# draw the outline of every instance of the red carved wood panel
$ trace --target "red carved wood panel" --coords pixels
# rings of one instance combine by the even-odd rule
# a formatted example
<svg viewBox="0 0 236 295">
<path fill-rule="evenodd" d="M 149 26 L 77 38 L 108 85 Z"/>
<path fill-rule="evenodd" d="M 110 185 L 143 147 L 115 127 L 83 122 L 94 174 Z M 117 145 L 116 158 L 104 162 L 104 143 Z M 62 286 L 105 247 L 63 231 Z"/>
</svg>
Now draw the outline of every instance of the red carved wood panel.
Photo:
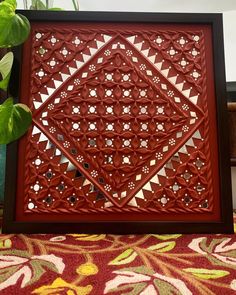
<svg viewBox="0 0 236 295">
<path fill-rule="evenodd" d="M 203 221 L 220 219 L 218 161 L 216 131 L 216 117 L 213 78 L 211 27 L 206 25 L 186 25 L 90 23 L 36 23 L 32 24 L 31 39 L 24 45 L 21 90 L 21 100 L 29 104 L 33 113 L 33 125 L 27 136 L 20 141 L 16 215 L 18 221 L 57 220 L 63 221 L 98 220 L 173 220 Z"/>
</svg>

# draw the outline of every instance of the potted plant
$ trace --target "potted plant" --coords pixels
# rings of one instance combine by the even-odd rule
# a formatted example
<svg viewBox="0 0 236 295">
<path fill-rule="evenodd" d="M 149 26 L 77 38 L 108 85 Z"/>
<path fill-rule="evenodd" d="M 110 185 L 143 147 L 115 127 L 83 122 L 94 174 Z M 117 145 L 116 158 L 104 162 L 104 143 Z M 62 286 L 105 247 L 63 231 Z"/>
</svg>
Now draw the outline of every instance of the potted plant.
<svg viewBox="0 0 236 295">
<path fill-rule="evenodd" d="M 16 103 L 17 98 L 11 96 L 11 90 L 8 88 L 14 57 L 13 53 L 9 49 L 15 46 L 22 44 L 28 37 L 30 30 L 30 24 L 26 17 L 15 13 L 16 7 L 16 0 L 6 0 L 0 3 L 0 52 L 1 56 L 0 65 L 0 88 L 1 92 L 0 101 L 0 172 L 1 170 L 0 179 L 0 198 L 3 198 L 4 175 L 5 145 L 21 137 L 27 130 L 31 123 L 31 110 L 25 105 L 20 103 Z"/>
<path fill-rule="evenodd" d="M 7 52 L 0 61 L 0 72 L 2 79 L 0 82 L 0 89 L 6 92 L 9 96 L 4 100 L 0 106 L 0 144 L 7 144 L 21 137 L 27 130 L 31 123 L 31 114 L 30 110 L 26 105 L 18 103 L 14 104 L 14 98 L 10 94 L 12 93 L 8 88 L 14 56 L 12 52 Z M 0 48 L 10 48 L 22 44 L 28 37 L 30 30 L 30 25 L 28 20 L 25 16 L 15 13 L 16 5 L 16 0 L 6 0 L 0 3 Z"/>
</svg>

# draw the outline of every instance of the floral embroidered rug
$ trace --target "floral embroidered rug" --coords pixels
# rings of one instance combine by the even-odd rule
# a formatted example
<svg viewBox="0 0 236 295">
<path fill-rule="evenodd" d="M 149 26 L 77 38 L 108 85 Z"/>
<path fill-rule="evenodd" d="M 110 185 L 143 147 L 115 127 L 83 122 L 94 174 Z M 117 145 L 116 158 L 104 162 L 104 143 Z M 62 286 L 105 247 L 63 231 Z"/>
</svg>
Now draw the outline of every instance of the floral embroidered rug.
<svg viewBox="0 0 236 295">
<path fill-rule="evenodd" d="M 171 235 L 107 235 L 103 234 L 97 235 L 76 234 L 58 235 L 10 235 L 0 235 L 0 294 L 12 295 L 10 294 L 60 295 L 115 294 L 165 295 L 172 294 L 195 295 L 236 294 L 236 235 L 208 235 L 204 234 L 192 235 L 175 234 Z"/>
</svg>

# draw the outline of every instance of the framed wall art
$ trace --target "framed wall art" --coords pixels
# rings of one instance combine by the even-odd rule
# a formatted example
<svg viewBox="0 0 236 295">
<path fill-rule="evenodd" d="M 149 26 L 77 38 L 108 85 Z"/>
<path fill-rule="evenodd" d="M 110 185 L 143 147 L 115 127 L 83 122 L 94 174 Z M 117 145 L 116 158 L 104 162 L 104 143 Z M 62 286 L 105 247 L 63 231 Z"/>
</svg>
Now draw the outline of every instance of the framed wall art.
<svg viewBox="0 0 236 295">
<path fill-rule="evenodd" d="M 222 19 L 219 14 L 167 14 L 145 13 L 20 11 L 31 21 L 31 36 L 19 51 L 17 61 L 20 66 L 20 74 L 14 76 L 15 85 L 19 81 L 19 100 L 29 105 L 33 114 L 33 123 L 27 134 L 18 142 L 8 146 L 4 227 L 4 232 L 42 233 L 53 232 L 110 233 L 201 233 L 233 232 L 231 195 L 230 166 L 228 147 Z"/>
</svg>

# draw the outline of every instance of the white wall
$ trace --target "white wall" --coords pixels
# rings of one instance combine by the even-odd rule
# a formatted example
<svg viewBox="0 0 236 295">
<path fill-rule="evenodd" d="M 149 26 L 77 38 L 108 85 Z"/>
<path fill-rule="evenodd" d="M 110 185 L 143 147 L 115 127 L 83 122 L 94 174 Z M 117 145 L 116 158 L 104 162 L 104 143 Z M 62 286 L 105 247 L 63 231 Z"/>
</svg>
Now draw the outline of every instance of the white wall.
<svg viewBox="0 0 236 295">
<path fill-rule="evenodd" d="M 116 11 L 145 11 L 168 12 L 219 12 L 231 10 L 236 9 L 236 5 L 235 0 L 196 0 L 132 0 L 78 0 L 80 8 L 80 10 L 85 10 Z M 64 9 L 68 10 L 72 9 L 73 5 L 71 0 L 48 0 L 54 3 L 54 6 L 60 7 Z M 17 0 L 18 8 L 23 8 L 23 0 Z M 30 4 L 30 0 L 26 1 Z M 46 0 L 41 0 L 44 2 Z"/>
<path fill-rule="evenodd" d="M 234 11 L 225 12 L 223 15 L 224 33 L 225 58 L 226 70 L 226 81 L 236 81 L 236 55 L 235 57 L 236 51 L 236 10 L 232 10 Z"/>
<path fill-rule="evenodd" d="M 235 57 L 236 49 L 236 10 L 232 10 L 234 11 L 228 11 L 223 14 L 224 36 L 225 57 L 226 75 L 226 81 L 228 82 L 232 81 L 236 81 L 236 55 Z M 236 210 L 236 167 L 231 167 L 232 184 L 233 204 L 233 208 L 235 208 Z"/>
<path fill-rule="evenodd" d="M 224 0 L 226 1 L 218 0 L 197 0 L 199 1 L 191 0 L 117 0 L 79 0 L 81 10 L 103 10 L 108 11 L 112 10 L 119 11 L 145 11 L 168 12 L 219 12 L 229 10 L 236 9 L 235 0 Z M 71 1 L 66 0 L 62 1 L 58 0 L 54 0 L 55 5 L 60 3 L 66 6 L 64 7 L 69 7 Z"/>
</svg>

